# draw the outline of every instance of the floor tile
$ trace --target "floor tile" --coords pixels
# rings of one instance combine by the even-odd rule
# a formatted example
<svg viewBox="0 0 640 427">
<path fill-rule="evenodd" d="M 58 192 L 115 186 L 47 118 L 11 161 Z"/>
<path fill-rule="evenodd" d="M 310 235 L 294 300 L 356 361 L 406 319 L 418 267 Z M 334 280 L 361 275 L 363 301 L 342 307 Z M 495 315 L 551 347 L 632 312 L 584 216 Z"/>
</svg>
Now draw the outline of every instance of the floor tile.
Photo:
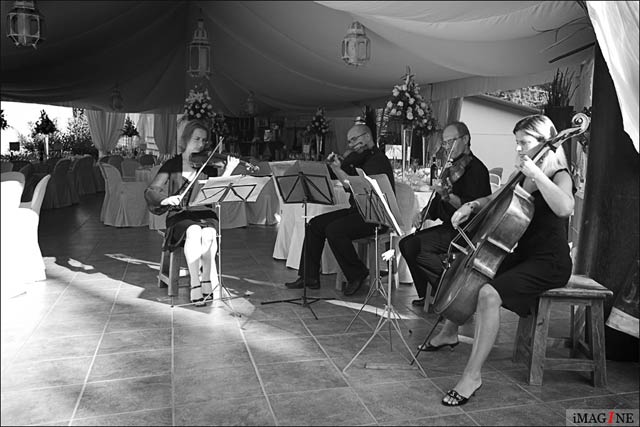
<svg viewBox="0 0 640 427">
<path fill-rule="evenodd" d="M 175 401 L 176 405 L 204 402 L 208 401 L 214 396 L 218 399 L 222 400 L 245 397 L 255 397 L 263 395 L 262 389 L 254 370 L 241 367 L 229 367 L 218 369 L 210 369 L 201 371 L 191 372 L 186 375 L 180 375 L 176 374 L 174 377 L 175 391 Z"/>
<path fill-rule="evenodd" d="M 171 349 L 161 349 L 159 350 L 151 350 L 99 355 L 95 358 L 88 381 L 90 382 L 135 377 L 166 375 L 171 373 Z"/>
<path fill-rule="evenodd" d="M 279 424 L 286 425 L 362 425 L 376 423 L 374 419 L 351 389 L 347 388 L 337 388 L 339 389 L 318 390 L 305 392 L 280 394 L 269 397 L 270 401 Z"/>
<path fill-rule="evenodd" d="M 41 423 L 46 423 L 50 421 L 70 419 L 74 408 L 82 387 L 81 385 L 71 385 L 73 386 L 54 387 L 34 390 L 14 391 L 1 392 L 1 425 L 21 425 Z"/>
<path fill-rule="evenodd" d="M 282 393 L 287 393 L 312 390 L 346 387 L 347 384 L 337 369 L 328 360 L 320 361 L 314 361 L 316 360 L 263 365 L 259 367 L 259 371 L 265 386 L 266 391 L 268 395 Z"/>
<path fill-rule="evenodd" d="M 79 358 L 62 359 L 45 361 L 13 363 L 5 369 L 2 375 L 2 390 L 32 389 L 77 384 L 83 384 L 93 357 L 81 357 Z"/>
<path fill-rule="evenodd" d="M 84 418 L 147 409 L 155 409 L 169 407 L 171 403 L 171 379 L 169 375 L 148 377 L 88 383 L 85 389 L 76 414 L 76 418 Z"/>
<path fill-rule="evenodd" d="M 216 397 L 211 397 L 209 401 L 205 404 L 202 403 L 178 406 L 176 408 L 176 425 L 201 425 L 205 426 L 215 425 L 254 426 L 259 425 L 264 426 L 271 425 L 275 425 L 274 417 L 269 409 L 266 399 L 262 396 L 257 397 L 221 400 Z"/>
<path fill-rule="evenodd" d="M 174 354 L 174 372 L 177 374 L 188 374 L 192 372 L 199 372 L 210 369 L 218 369 L 230 367 L 243 367 L 249 370 L 253 370 L 244 342 L 236 341 L 237 342 L 218 343 L 211 345 L 189 346 L 176 348 Z"/>
<path fill-rule="evenodd" d="M 109 332 L 104 334 L 100 343 L 98 354 L 104 354 L 156 349 L 167 348 L 171 348 L 171 335 L 172 333 L 170 328 L 152 329 L 127 331 Z"/>
<path fill-rule="evenodd" d="M 297 361 L 314 359 L 319 360 L 326 360 L 326 356 L 316 342 L 312 337 L 301 337 L 299 338 L 292 338 L 277 340 L 255 340 L 250 342 L 249 345 L 252 355 L 257 365 Z"/>
<path fill-rule="evenodd" d="M 533 425 L 540 426 L 551 426 L 566 425 L 565 415 L 549 409 L 548 405 L 542 404 L 533 404 L 506 408 L 490 409 L 481 411 L 469 412 L 465 404 L 465 409 L 470 417 L 481 426 L 495 426 L 499 425 L 510 426 L 529 426 Z"/>
<path fill-rule="evenodd" d="M 147 410 L 102 416 L 98 417 L 74 419 L 71 426 L 135 426 L 172 426 L 172 412 L 171 408 L 164 408 L 166 409 Z"/>
<path fill-rule="evenodd" d="M 101 336 L 100 334 L 71 337 L 55 338 L 31 337 L 20 350 L 19 355 L 19 360 L 39 361 L 43 360 L 58 359 L 73 357 L 92 356 L 95 352 Z"/>
</svg>

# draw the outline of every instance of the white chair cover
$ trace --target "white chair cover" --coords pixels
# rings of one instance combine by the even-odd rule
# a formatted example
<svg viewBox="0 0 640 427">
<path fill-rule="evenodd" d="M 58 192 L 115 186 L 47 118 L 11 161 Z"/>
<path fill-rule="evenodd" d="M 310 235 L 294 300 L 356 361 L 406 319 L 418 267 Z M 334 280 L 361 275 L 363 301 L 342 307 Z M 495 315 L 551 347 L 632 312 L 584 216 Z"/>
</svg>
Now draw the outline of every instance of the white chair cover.
<svg viewBox="0 0 640 427">
<path fill-rule="evenodd" d="M 39 181 L 35 188 L 32 199 L 28 202 L 24 202 L 20 204 L 20 208 L 28 208 L 34 211 L 39 215 L 44 197 L 47 189 L 48 183 L 52 175 L 48 174 Z"/>
<path fill-rule="evenodd" d="M 22 186 L 23 189 L 25 184 L 26 179 L 24 174 L 22 172 L 14 171 L 10 171 L 8 172 L 2 172 L 0 176 L 0 180 L 3 182 L 8 181 L 19 181 Z"/>
<path fill-rule="evenodd" d="M 42 205 L 42 209 L 50 209 L 71 206 L 73 202 L 68 171 L 70 166 L 71 160 L 67 158 L 65 159 L 61 159 L 55 163 Z"/>
<path fill-rule="evenodd" d="M 136 160 L 134 159 L 124 158 L 121 164 L 122 176 L 123 180 L 128 181 L 136 181 L 136 170 L 142 165 Z"/>
<path fill-rule="evenodd" d="M 98 162 L 94 162 L 93 165 L 92 169 L 94 181 L 95 189 L 96 187 L 96 192 L 105 192 L 105 183 L 100 169 L 98 165 L 100 163 Z"/>
<path fill-rule="evenodd" d="M 101 219 L 105 225 L 120 227 L 125 227 L 148 226 L 149 219 L 146 201 L 144 197 L 144 191 L 147 187 L 147 184 L 143 182 L 123 182 L 119 172 L 115 167 L 109 164 L 100 163 L 100 165 L 105 182 L 105 196 L 101 213 Z"/>
<path fill-rule="evenodd" d="M 415 193 L 409 185 L 401 182 L 395 182 L 396 197 L 401 216 L 398 220 L 400 226 L 405 235 L 411 232 L 413 219 L 419 210 Z M 400 252 L 398 244 L 400 239 L 394 234 L 393 241 L 396 257 L 396 269 L 399 282 L 413 282 L 412 278 L 405 261 Z"/>
<path fill-rule="evenodd" d="M 14 296 L 25 291 L 23 284 L 46 279 L 44 263 L 38 242 L 38 228 L 39 216 L 30 209 L 19 208 L 23 186 L 19 181 L 11 180 L 2 182 L 0 191 L 1 197 L 0 233 L 1 249 L 1 270 L 0 275 L 2 298 Z"/>
<path fill-rule="evenodd" d="M 95 194 L 96 192 L 96 185 L 93 173 L 94 158 L 90 155 L 84 155 L 78 160 L 78 164 L 76 170 L 75 185 L 78 195 Z"/>
<path fill-rule="evenodd" d="M 80 157 L 72 159 L 70 167 L 67 175 L 69 190 L 71 196 L 72 204 L 79 204 L 79 194 L 76 185 L 78 174 L 78 170 Z"/>
</svg>

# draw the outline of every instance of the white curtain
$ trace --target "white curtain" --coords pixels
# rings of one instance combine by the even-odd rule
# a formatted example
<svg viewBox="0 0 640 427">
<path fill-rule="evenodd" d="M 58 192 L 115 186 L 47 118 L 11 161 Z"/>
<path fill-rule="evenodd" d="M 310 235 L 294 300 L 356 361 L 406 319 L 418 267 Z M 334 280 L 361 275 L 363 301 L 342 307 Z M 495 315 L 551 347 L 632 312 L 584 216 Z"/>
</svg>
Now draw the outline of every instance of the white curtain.
<svg viewBox="0 0 640 427">
<path fill-rule="evenodd" d="M 101 158 L 114 149 L 122 133 L 122 129 L 124 125 L 125 117 L 125 113 L 119 113 L 102 111 L 86 110 L 86 113 L 93 143 L 98 149 Z"/>
<path fill-rule="evenodd" d="M 154 114 L 154 136 L 155 142 L 158 148 L 161 159 L 164 159 L 172 155 L 177 153 L 177 123 L 175 114 L 168 113 Z"/>
<path fill-rule="evenodd" d="M 139 138 L 140 144 L 143 144 L 145 148 L 146 146 L 146 137 L 147 131 L 146 127 L 147 123 L 147 115 L 145 114 L 139 114 L 139 117 L 137 122 L 136 127 L 139 133 Z"/>
<path fill-rule="evenodd" d="M 639 3 L 635 1 L 618 1 L 614 2 L 586 1 L 590 19 L 593 25 L 600 48 L 606 62 L 616 90 L 624 125 L 624 129 L 630 137 L 637 151 L 639 150 L 639 79 L 638 75 L 639 71 Z"/>
</svg>

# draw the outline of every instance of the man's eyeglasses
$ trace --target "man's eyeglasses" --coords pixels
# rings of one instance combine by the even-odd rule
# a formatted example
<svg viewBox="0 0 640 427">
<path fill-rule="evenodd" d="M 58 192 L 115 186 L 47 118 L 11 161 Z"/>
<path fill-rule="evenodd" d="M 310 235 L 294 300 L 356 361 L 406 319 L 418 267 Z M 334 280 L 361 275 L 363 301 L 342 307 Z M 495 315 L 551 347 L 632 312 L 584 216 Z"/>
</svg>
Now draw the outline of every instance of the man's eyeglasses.
<svg viewBox="0 0 640 427">
<path fill-rule="evenodd" d="M 367 132 L 365 132 L 358 135 L 348 139 L 348 143 L 352 144 L 356 142 L 358 139 L 359 138 L 367 134 Z"/>
<path fill-rule="evenodd" d="M 463 136 L 458 136 L 447 140 L 443 140 L 443 144 L 447 146 L 450 146 L 455 143 L 455 141 L 462 138 L 467 135 L 461 135 Z"/>
</svg>

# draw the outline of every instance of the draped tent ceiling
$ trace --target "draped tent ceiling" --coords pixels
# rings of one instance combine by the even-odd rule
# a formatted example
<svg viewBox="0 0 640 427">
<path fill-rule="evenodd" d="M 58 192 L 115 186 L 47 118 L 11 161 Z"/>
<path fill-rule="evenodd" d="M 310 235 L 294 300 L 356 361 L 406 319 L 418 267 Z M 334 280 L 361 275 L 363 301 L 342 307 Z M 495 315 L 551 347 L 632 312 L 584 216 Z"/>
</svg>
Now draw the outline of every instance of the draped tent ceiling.
<svg viewBox="0 0 640 427">
<path fill-rule="evenodd" d="M 320 106 L 337 109 L 383 100 L 400 80 L 408 64 L 426 98 L 443 99 L 494 90 L 516 88 L 551 80 L 556 67 L 578 66 L 592 52 L 587 49 L 551 64 L 550 60 L 594 41 L 593 29 L 578 22 L 588 22 L 584 11 L 575 1 L 406 2 L 217 1 L 52 1 L 36 1 L 37 7 L 46 20 L 46 39 L 37 49 L 15 46 L 8 37 L 2 36 L 2 100 L 39 103 L 109 110 L 112 90 L 117 83 L 124 101 L 124 112 L 181 112 L 186 94 L 195 83 L 186 73 L 186 46 L 191 41 L 198 17 L 204 17 L 213 56 L 213 73 L 208 84 L 215 106 L 227 114 L 242 115 L 249 91 L 253 91 L 261 114 L 276 112 L 310 113 Z M 341 41 L 354 19 L 364 24 L 371 43 L 371 62 L 358 68 L 345 65 L 340 56 Z M 2 32 L 6 35 L 5 18 L 14 2 L 1 1 Z M 541 30 L 556 29 L 577 19 L 578 23 L 561 28 L 558 32 Z M 553 47 L 548 46 L 575 32 L 573 36 Z"/>
</svg>

